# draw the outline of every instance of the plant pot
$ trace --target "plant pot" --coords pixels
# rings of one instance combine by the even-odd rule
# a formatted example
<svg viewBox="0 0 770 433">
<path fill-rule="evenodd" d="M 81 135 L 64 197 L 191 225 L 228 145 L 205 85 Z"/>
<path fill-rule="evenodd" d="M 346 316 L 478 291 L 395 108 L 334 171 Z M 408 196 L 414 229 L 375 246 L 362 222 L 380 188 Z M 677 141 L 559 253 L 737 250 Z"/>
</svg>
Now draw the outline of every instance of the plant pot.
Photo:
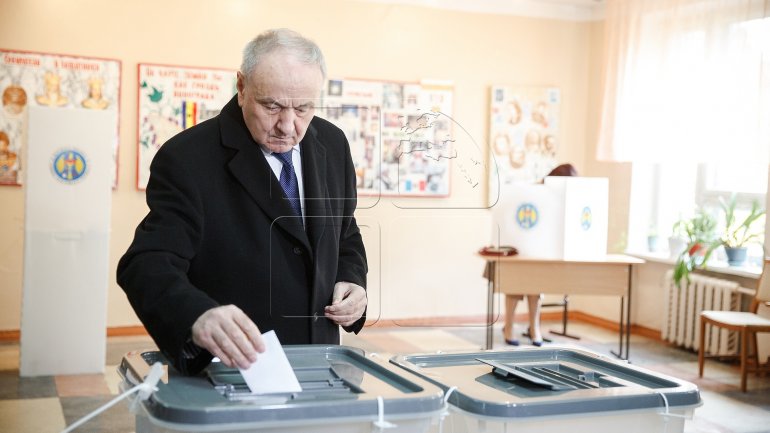
<svg viewBox="0 0 770 433">
<path fill-rule="evenodd" d="M 659 240 L 658 236 L 651 235 L 647 237 L 647 239 L 648 251 L 653 252 L 657 252 L 659 248 Z"/>
<path fill-rule="evenodd" d="M 669 255 L 671 258 L 675 258 L 679 256 L 683 252 L 687 246 L 687 241 L 681 238 L 677 237 L 669 237 L 668 240 L 669 251 Z"/>
<path fill-rule="evenodd" d="M 724 247 L 727 257 L 729 266 L 740 266 L 744 264 L 746 260 L 747 254 L 747 247 Z"/>
</svg>

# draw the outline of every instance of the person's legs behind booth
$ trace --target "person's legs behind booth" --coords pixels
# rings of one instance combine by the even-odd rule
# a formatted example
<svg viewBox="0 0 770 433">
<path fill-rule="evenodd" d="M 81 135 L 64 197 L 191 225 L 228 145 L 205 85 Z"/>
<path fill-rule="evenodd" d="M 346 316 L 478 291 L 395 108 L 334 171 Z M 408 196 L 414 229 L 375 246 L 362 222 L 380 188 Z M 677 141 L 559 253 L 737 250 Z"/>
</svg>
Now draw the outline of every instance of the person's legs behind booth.
<svg viewBox="0 0 770 433">
<path fill-rule="evenodd" d="M 540 329 L 540 313 L 543 294 L 537 294 L 535 295 L 526 295 L 529 309 L 529 331 L 524 335 L 528 335 L 534 346 L 541 346 L 543 342 L 543 338 Z M 519 301 L 523 299 L 523 295 L 506 295 L 506 301 L 505 318 L 503 331 L 506 344 L 512 345 L 516 346 L 520 344 L 518 339 L 515 338 L 514 325 L 515 315 L 515 311 Z"/>
</svg>

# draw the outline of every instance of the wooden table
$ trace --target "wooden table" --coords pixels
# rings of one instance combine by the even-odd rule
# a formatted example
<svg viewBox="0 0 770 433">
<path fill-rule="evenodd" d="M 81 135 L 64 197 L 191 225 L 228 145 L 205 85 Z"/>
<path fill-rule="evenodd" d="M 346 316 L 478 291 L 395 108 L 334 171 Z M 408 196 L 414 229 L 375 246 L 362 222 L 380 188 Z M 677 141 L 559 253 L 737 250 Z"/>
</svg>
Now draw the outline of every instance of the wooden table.
<svg viewBox="0 0 770 433">
<path fill-rule="evenodd" d="M 488 295 L 487 306 L 488 322 L 486 340 L 487 349 L 491 349 L 493 344 L 494 301 L 495 293 L 516 294 L 535 294 L 539 293 L 577 295 L 609 295 L 621 297 L 619 344 L 619 352 L 611 351 L 616 357 L 627 360 L 629 356 L 631 317 L 632 265 L 645 263 L 643 259 L 617 254 L 608 254 L 604 260 L 572 260 L 550 259 L 516 256 L 501 257 L 478 254 L 488 262 L 485 275 L 488 280 Z"/>
</svg>

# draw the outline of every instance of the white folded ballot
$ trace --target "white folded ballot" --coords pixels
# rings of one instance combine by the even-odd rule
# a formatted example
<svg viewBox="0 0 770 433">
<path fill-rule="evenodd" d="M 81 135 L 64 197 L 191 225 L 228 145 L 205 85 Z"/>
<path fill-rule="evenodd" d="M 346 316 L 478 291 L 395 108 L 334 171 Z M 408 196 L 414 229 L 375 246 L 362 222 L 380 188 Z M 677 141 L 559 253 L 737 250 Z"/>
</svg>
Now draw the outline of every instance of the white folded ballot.
<svg viewBox="0 0 770 433">
<path fill-rule="evenodd" d="M 253 394 L 290 393 L 302 391 L 301 386 L 274 331 L 270 331 L 262 335 L 266 348 L 265 352 L 258 355 L 258 359 L 247 369 L 239 369 L 249 388 Z"/>
</svg>

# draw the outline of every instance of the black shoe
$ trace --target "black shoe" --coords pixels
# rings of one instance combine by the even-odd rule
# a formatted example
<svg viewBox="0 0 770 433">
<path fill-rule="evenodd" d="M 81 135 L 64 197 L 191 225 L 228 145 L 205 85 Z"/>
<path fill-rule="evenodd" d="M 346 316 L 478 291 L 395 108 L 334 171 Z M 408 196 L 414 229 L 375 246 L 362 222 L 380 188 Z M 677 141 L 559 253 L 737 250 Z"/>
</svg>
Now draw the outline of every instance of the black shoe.
<svg viewBox="0 0 770 433">
<path fill-rule="evenodd" d="M 518 339 L 509 339 L 505 337 L 505 328 L 503 328 L 503 334 L 505 343 L 509 345 L 515 346 L 519 346 L 520 343 Z"/>
</svg>

